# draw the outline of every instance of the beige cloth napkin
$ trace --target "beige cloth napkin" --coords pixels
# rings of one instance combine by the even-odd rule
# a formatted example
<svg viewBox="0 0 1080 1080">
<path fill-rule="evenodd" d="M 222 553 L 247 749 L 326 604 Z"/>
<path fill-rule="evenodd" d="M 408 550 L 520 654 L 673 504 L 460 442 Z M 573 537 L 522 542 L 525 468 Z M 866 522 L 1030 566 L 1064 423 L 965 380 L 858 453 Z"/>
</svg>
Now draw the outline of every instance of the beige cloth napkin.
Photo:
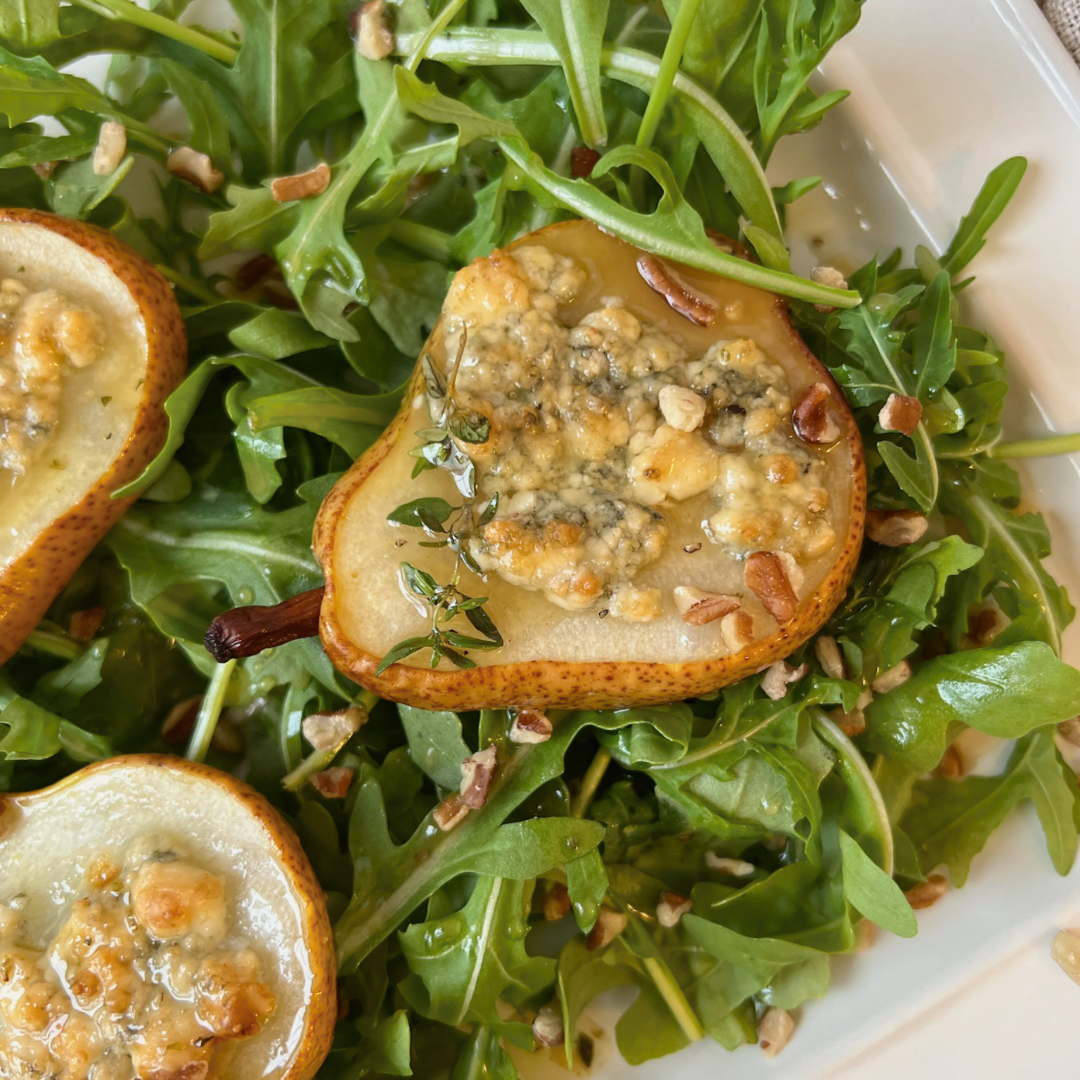
<svg viewBox="0 0 1080 1080">
<path fill-rule="evenodd" d="M 1044 12 L 1061 40 L 1076 61 L 1080 64 L 1080 0 L 1041 0 Z"/>
</svg>

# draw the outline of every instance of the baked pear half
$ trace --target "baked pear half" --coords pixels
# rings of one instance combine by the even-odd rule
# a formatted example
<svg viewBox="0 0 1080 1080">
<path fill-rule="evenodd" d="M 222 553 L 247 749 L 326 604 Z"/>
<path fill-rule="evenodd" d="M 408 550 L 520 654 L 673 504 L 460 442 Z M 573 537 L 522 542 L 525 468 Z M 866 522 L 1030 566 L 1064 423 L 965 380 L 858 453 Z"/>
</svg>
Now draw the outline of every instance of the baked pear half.
<svg viewBox="0 0 1080 1080">
<path fill-rule="evenodd" d="M 228 1077 L 232 1080 L 309 1080 L 329 1051 L 336 1014 L 334 950 L 325 898 L 294 832 L 262 796 L 233 777 L 201 764 L 165 755 L 120 756 L 83 769 L 51 787 L 30 794 L 0 795 L 0 969 L 3 973 L 4 1008 L 0 1013 L 0 1075 L 51 1076 Z"/>
<path fill-rule="evenodd" d="M 437 710 L 524 706 L 609 708 L 679 700 L 715 690 L 788 655 L 818 629 L 841 599 L 856 566 L 865 524 L 865 477 L 860 433 L 841 392 L 792 327 L 782 298 L 642 253 L 583 221 L 568 221 L 536 232 L 458 272 L 398 415 L 383 436 L 339 481 L 320 510 L 313 545 L 326 575 L 319 633 L 336 667 L 383 697 Z M 480 614 L 461 597 L 484 598 Z"/>
<path fill-rule="evenodd" d="M 0 664 L 9 658 L 32 630 L 84 558 L 133 500 L 112 498 L 112 493 L 137 476 L 162 447 L 168 429 L 163 402 L 184 377 L 187 350 L 184 324 L 172 291 L 160 273 L 134 250 L 94 226 L 46 213 L 17 209 L 0 209 L 0 522 Z"/>
</svg>

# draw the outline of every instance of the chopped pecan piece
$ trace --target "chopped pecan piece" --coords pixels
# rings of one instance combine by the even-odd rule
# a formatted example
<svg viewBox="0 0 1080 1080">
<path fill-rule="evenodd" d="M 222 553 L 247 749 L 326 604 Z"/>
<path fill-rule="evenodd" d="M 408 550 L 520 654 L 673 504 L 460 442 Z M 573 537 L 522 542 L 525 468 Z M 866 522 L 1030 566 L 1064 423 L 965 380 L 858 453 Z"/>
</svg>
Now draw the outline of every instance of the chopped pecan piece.
<svg viewBox="0 0 1080 1080">
<path fill-rule="evenodd" d="M 215 167 L 209 156 L 190 147 L 178 147 L 169 153 L 166 163 L 166 167 L 169 174 L 177 177 L 209 194 L 220 188 L 225 178 L 223 172 Z"/>
<path fill-rule="evenodd" d="M 446 832 L 454 828 L 471 811 L 459 793 L 455 792 L 449 795 L 439 804 L 435 808 L 433 812 L 433 819 L 440 830 Z"/>
<path fill-rule="evenodd" d="M 509 733 L 510 742 L 517 744 L 538 744 L 546 741 L 551 737 L 553 730 L 553 725 L 547 716 L 541 711 L 534 709 L 522 709 L 517 712 Z"/>
<path fill-rule="evenodd" d="M 572 905 L 566 885 L 560 882 L 551 882 L 548 886 L 545 894 L 543 911 L 545 921 L 553 922 L 561 919 L 570 913 L 572 909 Z"/>
<path fill-rule="evenodd" d="M 599 161 L 601 155 L 596 150 L 586 146 L 578 146 L 571 150 L 570 160 L 572 177 L 576 179 L 582 179 L 590 176 L 594 167 Z"/>
<path fill-rule="evenodd" d="M 714 593 L 686 586 L 678 586 L 673 591 L 673 598 L 684 622 L 694 626 L 704 625 L 738 610 L 741 606 L 737 597 Z"/>
<path fill-rule="evenodd" d="M 271 193 L 275 202 L 282 203 L 313 197 L 323 193 L 328 187 L 331 174 L 330 166 L 324 162 L 311 169 L 299 174 L 275 178 L 271 182 Z"/>
<path fill-rule="evenodd" d="M 936 769 L 937 774 L 942 780 L 957 781 L 963 779 L 967 771 L 967 764 L 957 745 L 953 744 L 947 747 Z"/>
<path fill-rule="evenodd" d="M 743 860 L 720 856 L 711 851 L 706 851 L 704 859 L 707 868 L 716 872 L 740 878 L 752 876 L 757 868 L 751 863 Z"/>
<path fill-rule="evenodd" d="M 790 1040 L 795 1028 L 795 1021 L 791 1014 L 783 1009 L 772 1007 L 765 1012 L 758 1026 L 758 1041 L 766 1058 L 774 1058 L 784 1049 Z"/>
<path fill-rule="evenodd" d="M 385 0 L 371 0 L 363 4 L 350 18 L 351 28 L 354 34 L 356 51 L 366 59 L 376 61 L 384 59 L 393 52 L 395 45 L 394 35 L 389 25 Z"/>
<path fill-rule="evenodd" d="M 563 1045 L 565 1041 L 564 1025 L 561 1012 L 549 1003 L 540 1008 L 532 1024 L 532 1031 L 534 1039 L 538 1046 L 545 1047 L 555 1047 Z"/>
<path fill-rule="evenodd" d="M 854 708 L 850 712 L 846 712 L 839 708 L 832 710 L 829 715 L 833 722 L 849 737 L 853 737 L 863 733 L 866 728 L 866 721 L 864 710 L 872 701 L 873 693 L 868 690 L 863 692 L 857 700 Z"/>
<path fill-rule="evenodd" d="M 927 532 L 928 520 L 924 515 L 914 510 L 883 510 L 869 509 L 866 515 L 866 534 L 871 540 L 884 546 L 894 547 L 905 546 L 917 542 Z"/>
<path fill-rule="evenodd" d="M 311 782 L 317 791 L 326 798 L 341 799 L 346 797 L 350 788 L 355 775 L 355 769 L 343 766 L 335 766 L 312 775 Z"/>
<path fill-rule="evenodd" d="M 720 621 L 721 636 L 730 652 L 735 653 L 752 644 L 754 637 L 754 624 L 753 617 L 742 608 L 723 616 Z"/>
<path fill-rule="evenodd" d="M 683 915 L 689 913 L 692 907 L 692 902 L 689 897 L 667 890 L 661 896 L 656 909 L 657 920 L 660 926 L 671 929 L 679 923 Z"/>
<path fill-rule="evenodd" d="M 105 607 L 94 607 L 74 612 L 69 618 L 68 629 L 69 635 L 77 640 L 85 642 L 92 640 L 103 624 L 106 613 Z"/>
<path fill-rule="evenodd" d="M 1073 981 L 1080 985 L 1080 932 L 1073 929 L 1064 929 L 1057 932 L 1052 940 L 1051 949 L 1051 957 Z"/>
<path fill-rule="evenodd" d="M 883 430 L 899 432 L 907 436 L 911 436 L 920 422 L 922 414 L 922 403 L 916 398 L 892 393 L 878 414 L 878 421 Z"/>
<path fill-rule="evenodd" d="M 912 668 L 910 662 L 905 659 L 893 667 L 881 673 L 873 680 L 871 686 L 874 693 L 886 693 L 898 687 L 910 679 L 912 674 Z"/>
<path fill-rule="evenodd" d="M 800 391 L 795 401 L 792 416 L 792 422 L 796 435 L 804 442 L 811 445 L 829 445 L 836 442 L 841 436 L 841 427 L 829 410 L 829 406 L 832 401 L 832 394 L 828 386 L 822 382 L 817 382 Z"/>
<path fill-rule="evenodd" d="M 835 638 L 828 636 L 821 636 L 815 642 L 815 654 L 826 676 L 836 679 L 846 679 L 846 671 L 842 655 L 838 644 Z"/>
<path fill-rule="evenodd" d="M 712 300 L 696 291 L 662 260 L 652 255 L 641 255 L 637 261 L 637 270 L 647 285 L 662 296 L 673 310 L 695 324 L 708 327 L 717 317 L 718 307 Z"/>
<path fill-rule="evenodd" d="M 948 889 L 948 881 L 943 875 L 933 874 L 925 882 L 921 882 L 905 892 L 905 896 L 913 910 L 922 910 L 928 908 L 935 904 Z"/>
<path fill-rule="evenodd" d="M 161 729 L 161 736 L 166 745 L 173 746 L 179 745 L 187 740 L 194 729 L 195 721 L 203 700 L 202 695 L 197 695 L 188 698 L 176 704 L 168 713 Z"/>
<path fill-rule="evenodd" d="M 1080 717 L 1074 717 L 1058 725 L 1057 731 L 1064 740 L 1075 746 L 1080 746 Z"/>
<path fill-rule="evenodd" d="M 110 176 L 115 172 L 123 159 L 126 149 L 126 128 L 124 124 L 116 121 L 104 121 L 100 127 L 98 140 L 92 157 L 92 170 L 96 176 Z"/>
<path fill-rule="evenodd" d="M 848 283 L 845 277 L 838 269 L 828 266 L 815 266 L 810 273 L 810 278 L 814 283 L 828 287 L 843 290 L 848 289 Z"/>
<path fill-rule="evenodd" d="M 759 600 L 767 612 L 782 626 L 795 618 L 798 608 L 798 600 L 781 558 L 774 552 L 758 551 L 747 557 L 744 569 L 744 581 L 746 586 Z"/>
<path fill-rule="evenodd" d="M 358 706 L 352 705 L 340 710 L 329 712 L 313 713 L 303 719 L 302 724 L 303 735 L 314 749 L 320 751 L 338 750 L 369 718 L 366 710 Z"/>
<path fill-rule="evenodd" d="M 791 587 L 797 598 L 801 592 L 806 579 L 801 567 L 794 557 L 788 552 L 781 551 L 776 553 L 790 582 Z"/>
<path fill-rule="evenodd" d="M 628 917 L 625 913 L 602 907 L 598 916 L 597 921 L 587 936 L 586 943 L 589 951 L 595 951 L 606 946 L 624 931 L 628 923 Z"/>
<path fill-rule="evenodd" d="M 226 753 L 239 754 L 244 750 L 245 745 L 243 737 L 235 723 L 231 722 L 226 717 L 221 717 L 214 730 L 211 740 L 211 746 L 215 749 Z"/>
<path fill-rule="evenodd" d="M 485 749 L 474 753 L 463 761 L 460 794 L 465 805 L 471 809 L 480 809 L 485 805 L 490 787 L 497 767 L 497 749 L 494 744 Z"/>
<path fill-rule="evenodd" d="M 788 693 L 788 686 L 799 681 L 808 673 L 809 667 L 805 662 L 796 668 L 789 665 L 784 661 L 777 661 L 767 668 L 761 684 L 763 691 L 772 700 L 781 700 Z"/>
<path fill-rule="evenodd" d="M 984 647 L 992 643 L 995 638 L 1007 627 L 1010 621 L 1008 617 L 991 597 L 983 607 L 969 613 L 968 622 L 968 635 L 973 646 Z"/>
</svg>

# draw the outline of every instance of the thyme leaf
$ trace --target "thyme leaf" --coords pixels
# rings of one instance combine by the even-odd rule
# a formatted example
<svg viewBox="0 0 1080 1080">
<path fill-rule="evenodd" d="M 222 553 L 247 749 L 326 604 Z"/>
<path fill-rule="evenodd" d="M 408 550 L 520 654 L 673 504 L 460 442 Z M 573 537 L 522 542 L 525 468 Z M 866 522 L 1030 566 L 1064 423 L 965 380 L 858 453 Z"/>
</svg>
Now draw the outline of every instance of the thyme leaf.
<svg viewBox="0 0 1080 1080">
<path fill-rule="evenodd" d="M 418 498 L 397 506 L 386 518 L 391 524 L 422 529 L 431 539 L 419 542 L 420 547 L 451 549 L 457 555 L 449 583 L 440 585 L 431 574 L 403 561 L 400 573 L 405 586 L 428 605 L 431 619 L 429 635 L 405 639 L 387 652 L 375 672 L 380 675 L 392 664 L 424 650 L 430 650 L 429 664 L 434 670 L 443 658 L 462 670 L 476 666 L 466 653 L 471 649 L 494 649 L 503 646 L 503 638 L 489 615 L 482 609 L 488 597 L 471 597 L 458 588 L 461 567 L 479 575 L 483 572 L 468 550 L 468 540 L 493 519 L 499 505 L 497 492 L 478 510 L 475 465 L 458 443 L 485 444 L 491 435 L 491 420 L 477 411 L 460 408 L 454 398 L 454 381 L 465 347 L 464 333 L 449 376 L 444 376 L 429 353 L 421 356 L 421 370 L 435 427 L 420 429 L 416 434 L 423 441 L 409 453 L 417 459 L 412 473 L 413 479 L 427 469 L 440 468 L 450 474 L 463 500 L 456 506 L 439 497 Z M 462 615 L 484 637 L 478 638 L 445 626 Z"/>
</svg>

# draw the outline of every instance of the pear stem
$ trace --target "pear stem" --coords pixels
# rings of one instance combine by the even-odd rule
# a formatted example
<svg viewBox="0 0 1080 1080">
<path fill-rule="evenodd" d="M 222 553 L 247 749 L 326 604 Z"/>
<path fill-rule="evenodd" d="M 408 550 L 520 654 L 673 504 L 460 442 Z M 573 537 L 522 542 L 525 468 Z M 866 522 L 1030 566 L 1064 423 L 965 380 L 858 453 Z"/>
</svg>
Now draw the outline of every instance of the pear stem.
<svg viewBox="0 0 1080 1080">
<path fill-rule="evenodd" d="M 318 636 L 319 630 L 319 617 L 325 587 L 319 587 L 290 598 L 276 605 L 239 607 L 222 613 L 211 622 L 204 637 L 204 645 L 211 656 L 220 663 L 255 655 L 267 649 L 301 638 Z"/>
</svg>

